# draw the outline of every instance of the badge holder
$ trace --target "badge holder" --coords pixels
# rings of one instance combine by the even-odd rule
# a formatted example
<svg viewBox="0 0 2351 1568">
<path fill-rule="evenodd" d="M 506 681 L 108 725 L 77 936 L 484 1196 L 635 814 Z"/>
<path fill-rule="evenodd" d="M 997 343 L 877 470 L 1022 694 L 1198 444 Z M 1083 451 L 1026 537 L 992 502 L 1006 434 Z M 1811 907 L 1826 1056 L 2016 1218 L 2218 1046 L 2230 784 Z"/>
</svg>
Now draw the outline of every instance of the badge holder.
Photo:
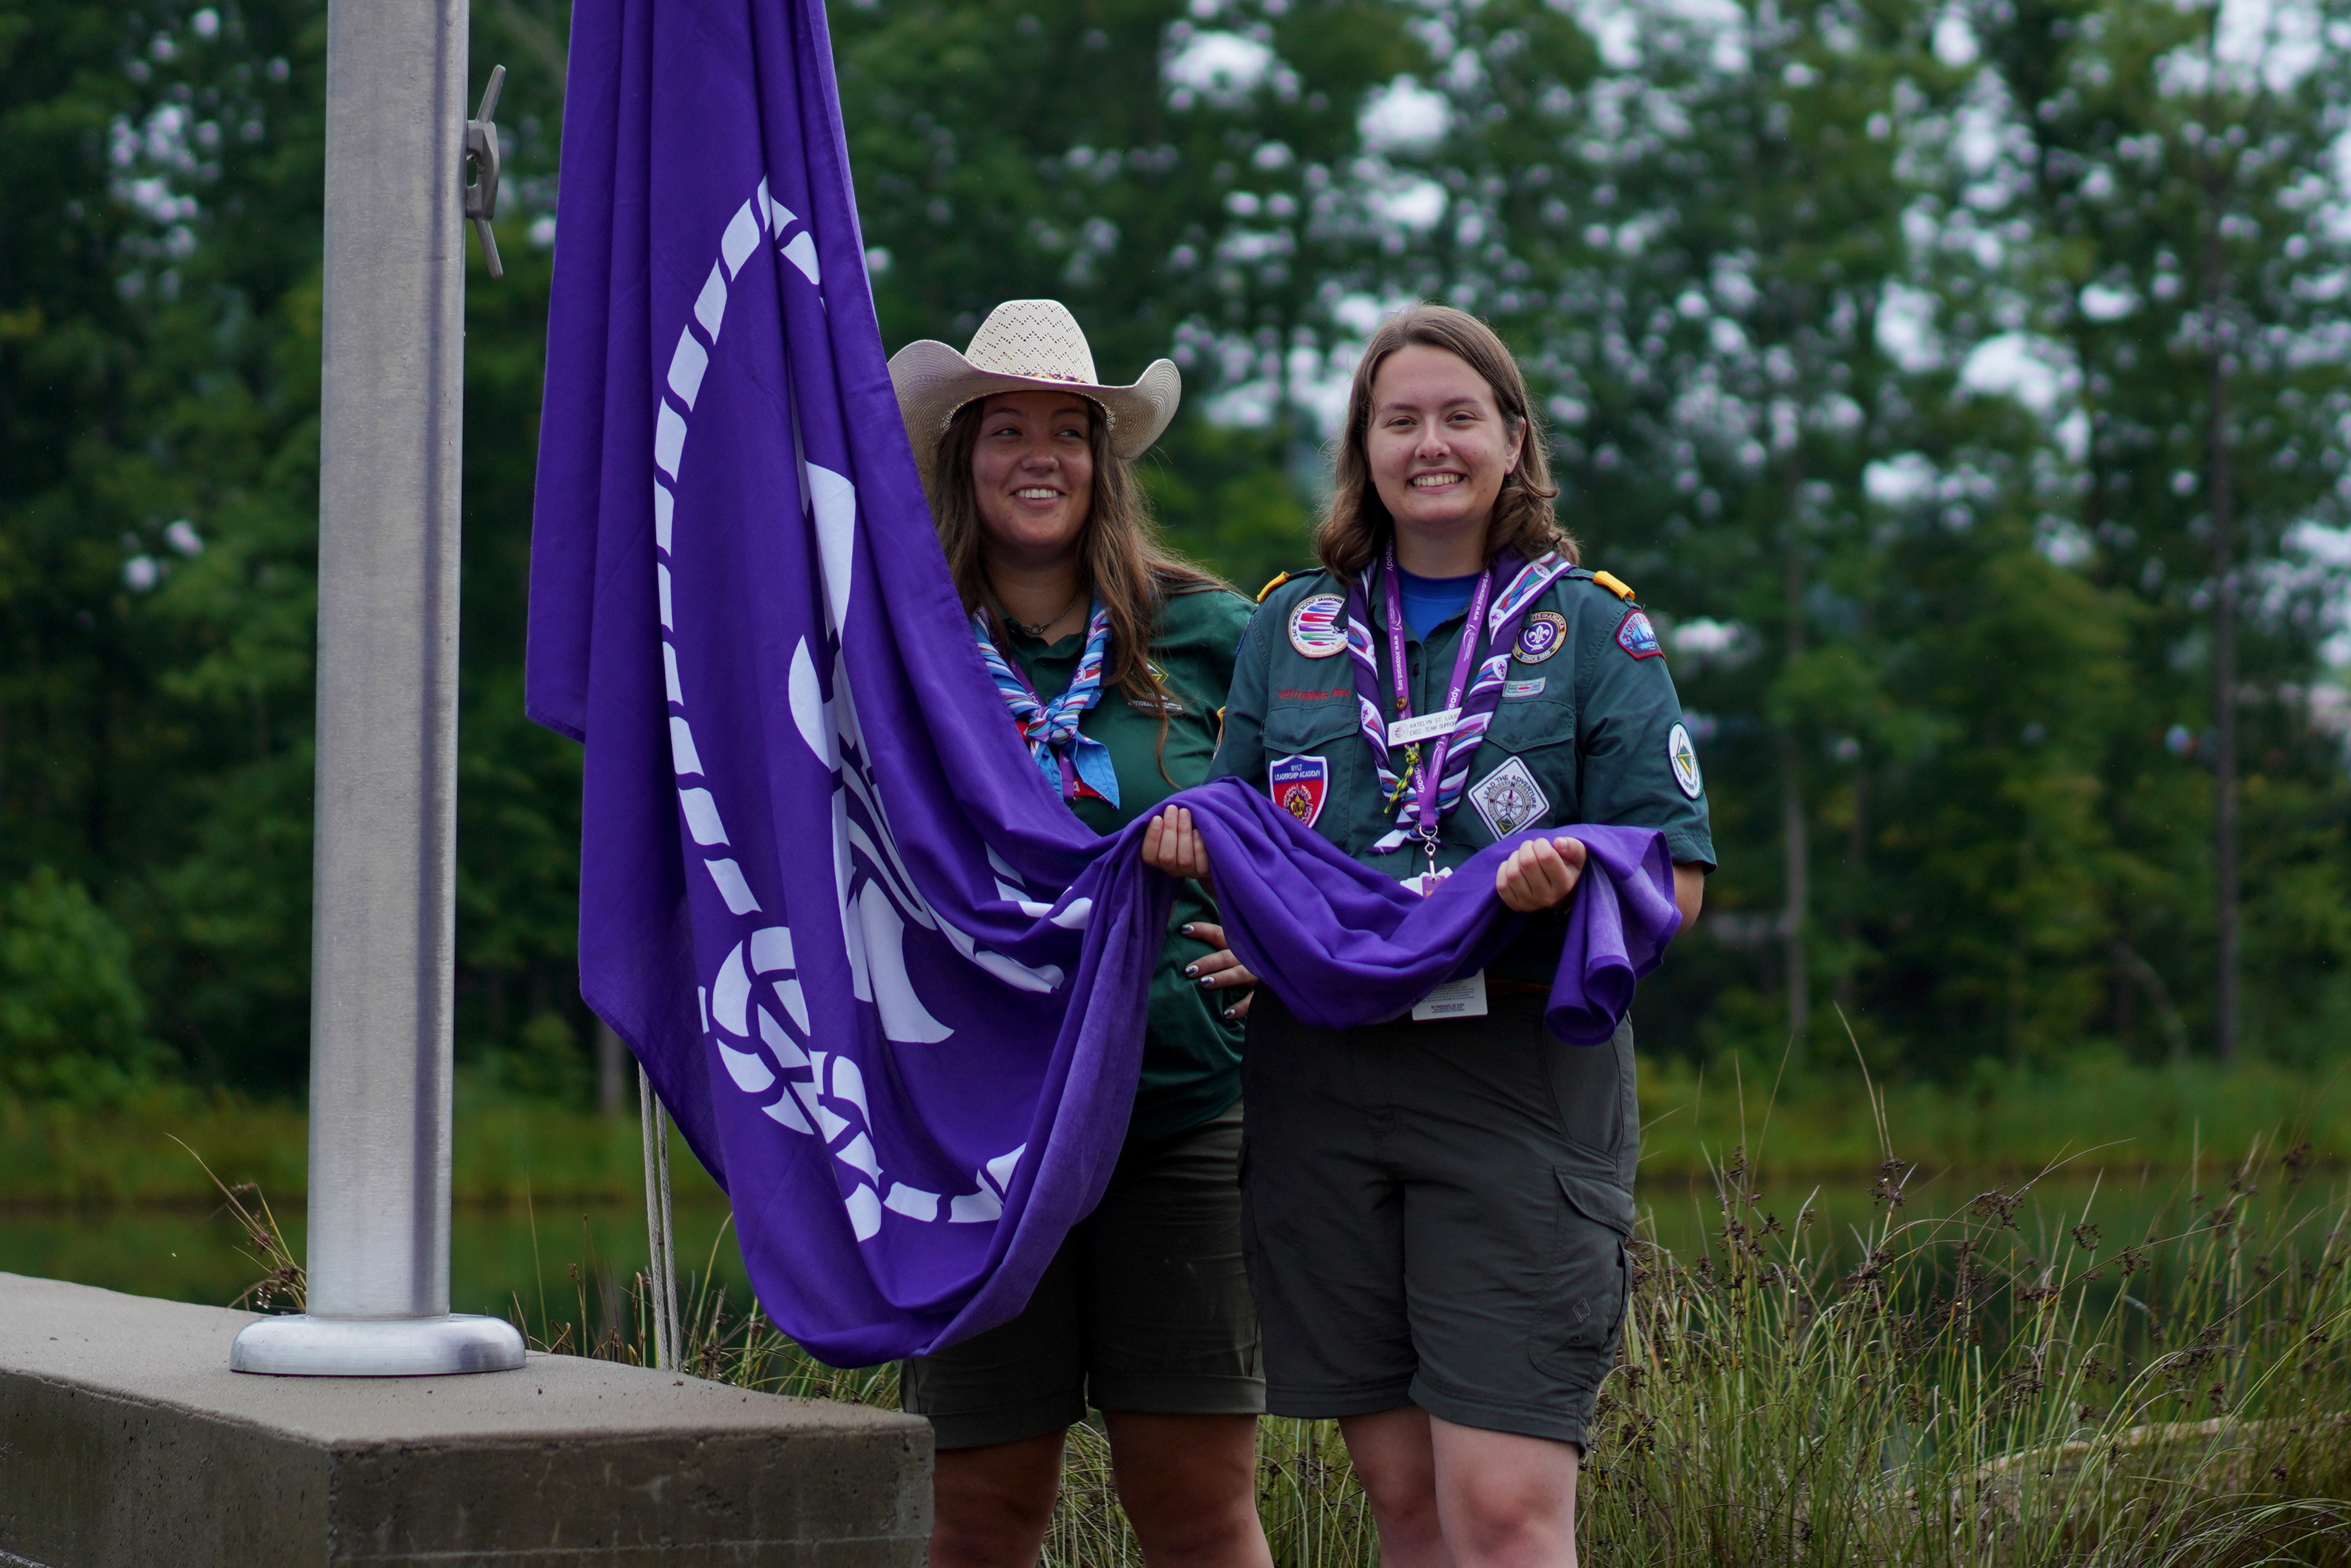
<svg viewBox="0 0 2351 1568">
<path fill-rule="evenodd" d="M 1439 873 L 1437 863 L 1439 831 L 1433 824 L 1418 829 L 1416 835 L 1426 856 L 1426 871 L 1419 880 L 1419 891 L 1424 897 L 1432 894 L 1442 877 L 1450 873 Z"/>
<path fill-rule="evenodd" d="M 1482 970 L 1442 984 L 1432 990 L 1412 1008 L 1409 1017 L 1416 1022 L 1479 1018 L 1488 1015 L 1487 989 Z M 1438 833 L 1432 825 L 1415 833 L 1427 858 L 1427 871 L 1416 879 L 1421 895 L 1431 895 L 1440 881 L 1451 874 L 1449 871 L 1440 872 L 1436 865 Z"/>
<path fill-rule="evenodd" d="M 1416 1021 L 1433 1021 L 1470 1019 L 1486 1016 L 1489 1010 L 1484 976 L 1481 970 L 1469 976 L 1442 984 L 1435 988 L 1411 1009 L 1410 1018 Z"/>
</svg>

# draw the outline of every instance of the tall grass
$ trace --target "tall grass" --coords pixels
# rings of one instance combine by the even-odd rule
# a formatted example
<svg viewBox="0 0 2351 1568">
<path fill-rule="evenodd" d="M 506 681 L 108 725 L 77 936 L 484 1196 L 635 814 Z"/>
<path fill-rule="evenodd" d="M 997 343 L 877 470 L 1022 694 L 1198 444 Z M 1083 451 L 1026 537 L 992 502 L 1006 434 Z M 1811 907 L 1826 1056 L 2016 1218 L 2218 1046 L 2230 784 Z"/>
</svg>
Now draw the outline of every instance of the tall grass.
<svg viewBox="0 0 2351 1568">
<path fill-rule="evenodd" d="M 1588 1563 L 1677 1565 L 1845 1564 L 2239 1568 L 2259 1563 L 2351 1564 L 2351 1185 L 2314 1174 L 2310 1144 L 2255 1145 L 2224 1169 L 2198 1159 L 2154 1221 L 2109 1236 L 2094 1191 L 2079 1209 L 2037 1219 L 2032 1181 L 1988 1188 L 1954 1215 L 1906 1218 L 1916 1166 L 1889 1146 L 1882 1102 L 1872 1098 L 1880 1159 L 1870 1186 L 1873 1219 L 1839 1242 L 1825 1236 L 1817 1191 L 1772 1199 L 1740 1145 L 1710 1168 L 1717 1224 L 1703 1246 L 1682 1256 L 1659 1244 L 1652 1217 L 1631 1245 L 1632 1278 L 1624 1349 L 1603 1390 L 1581 1484 L 1581 1533 Z M 1333 1425 L 1270 1419 L 1260 1427 L 1259 1501 L 1277 1563 L 1300 1568 L 1369 1568 L 1376 1538 Z M 732 1304 L 704 1266 L 687 1281 L 684 1368 L 696 1375 L 778 1394 L 895 1406 L 895 1370 L 840 1371 L 814 1363 L 750 1304 Z M 534 1347 L 642 1364 L 652 1340 L 644 1277 L 622 1277 L 590 1249 L 554 1299 L 513 1306 Z M 1046 1560 L 1059 1568 L 1118 1568 L 1143 1559 L 1115 1500 L 1102 1433 L 1073 1427 Z M 275 1294 L 298 1303 L 299 1273 L 258 1203 L 240 1210 Z"/>
<path fill-rule="evenodd" d="M 1604 1390 L 1582 1487 L 1583 1530 L 1593 1561 L 1615 1564 L 2206 1564 L 2351 1563 L 2350 1194 L 2306 1195 L 2307 1147 L 2271 1158 L 2254 1153 L 2183 1197 L 2144 1234 L 2105 1236 L 2093 1197 L 2052 1242 L 2018 1226 L 2029 1189 L 1991 1188 L 1956 1216 L 1913 1223 L 1901 1216 L 1910 1164 L 1888 1152 L 1876 1182 L 1877 1219 L 1858 1237 L 1859 1265 L 1843 1273 L 1825 1268 L 1807 1200 L 1781 1218 L 1736 1149 L 1716 1174 L 1720 1228 L 1706 1253 L 1685 1261 L 1647 1240 L 1638 1244 L 1625 1346 Z"/>
</svg>

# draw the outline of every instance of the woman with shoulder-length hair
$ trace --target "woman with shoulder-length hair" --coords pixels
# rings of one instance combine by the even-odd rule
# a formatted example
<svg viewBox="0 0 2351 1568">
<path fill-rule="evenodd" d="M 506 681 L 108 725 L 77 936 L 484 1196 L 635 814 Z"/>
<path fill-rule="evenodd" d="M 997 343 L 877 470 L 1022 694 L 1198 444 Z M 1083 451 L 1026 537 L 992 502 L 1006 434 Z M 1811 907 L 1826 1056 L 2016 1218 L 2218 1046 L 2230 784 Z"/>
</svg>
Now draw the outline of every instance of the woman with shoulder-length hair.
<svg viewBox="0 0 2351 1568">
<path fill-rule="evenodd" d="M 1630 1025 L 1602 1048 L 1575 1048 L 1549 1034 L 1543 1017 L 1584 854 L 1573 824 L 1625 824 L 1664 831 L 1684 925 L 1695 918 L 1713 855 L 1700 774 L 1655 630 L 1621 581 L 1575 566 L 1575 545 L 1558 527 L 1541 432 L 1518 365 L 1489 327 L 1459 310 L 1421 304 L 1379 325 L 1353 377 L 1329 509 L 1316 539 L 1322 570 L 1270 592 L 1241 646 L 1215 775 L 1247 779 L 1346 852 L 1426 892 L 1476 852 L 1532 828 L 1563 831 L 1523 841 L 1495 870 L 1496 896 L 1529 920 L 1483 973 L 1442 986 L 1404 1018 L 1338 1032 L 1306 1027 L 1266 988 L 1250 1015 L 1245 1071 L 1247 1254 L 1265 1333 L 1270 1411 L 1339 1421 L 1373 1508 L 1387 1568 L 1574 1563 L 1574 1482 L 1600 1384 L 1613 1364 L 1626 1303 L 1637 1120 Z M 1145 861 L 1189 877 L 1212 869 L 1186 810 L 1169 808 L 1144 831 Z"/>
<path fill-rule="evenodd" d="M 1270 1565 L 1255 1504 L 1255 1424 L 1264 1404 L 1259 1332 L 1240 1256 L 1238 1050 L 1251 976 L 1233 960 L 1201 888 L 1179 894 L 1150 996 L 1142 1077 L 1119 1162 L 1099 1207 L 1072 1231 L 1019 1318 L 902 1368 L 904 1407 L 932 1419 L 937 1443 L 933 1565 L 1025 1565 L 1037 1561 L 1058 1490 L 1064 1431 L 1092 1406 L 1104 1412 L 1119 1494 L 1151 1564 Z M 1131 386 L 1102 385 L 1079 324 L 1058 301 L 999 304 L 963 353 L 927 340 L 901 350 L 890 368 L 950 568 L 979 649 L 1036 764 L 1082 822 L 1106 835 L 1207 775 L 1237 643 L 1252 611 L 1245 597 L 1160 548 L 1133 465 L 1173 418 L 1180 386 L 1176 367 L 1161 360 Z"/>
</svg>

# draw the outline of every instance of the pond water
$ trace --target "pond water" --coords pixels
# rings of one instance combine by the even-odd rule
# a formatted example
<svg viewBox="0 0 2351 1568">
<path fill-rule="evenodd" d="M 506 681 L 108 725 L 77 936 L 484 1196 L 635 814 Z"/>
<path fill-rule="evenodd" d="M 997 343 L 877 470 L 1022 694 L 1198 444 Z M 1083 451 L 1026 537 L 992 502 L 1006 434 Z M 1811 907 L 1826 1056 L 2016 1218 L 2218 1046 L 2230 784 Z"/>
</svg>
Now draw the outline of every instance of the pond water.
<svg viewBox="0 0 2351 1568">
<path fill-rule="evenodd" d="M 605 1323 L 622 1308 L 618 1296 L 648 1257 L 643 1206 L 541 1201 L 528 1207 L 459 1207 L 452 1225 L 452 1305 L 456 1311 L 521 1316 L 536 1334 L 543 1324 L 581 1320 Z M 226 1305 L 264 1274 L 233 1213 L 191 1207 L 0 1211 L 0 1271 L 51 1277 L 152 1296 Z M 2032 1185 L 2016 1207 L 2014 1244 L 2024 1256 L 2053 1260 L 2085 1219 L 2103 1234 L 2098 1252 L 2182 1228 L 2189 1216 L 2189 1174 L 2134 1169 L 2071 1170 Z M 1804 1250 L 1837 1270 L 1851 1267 L 1879 1212 L 1866 1176 L 1768 1189 L 1756 1206 L 1788 1224 L 1807 1203 L 1818 1218 L 1804 1234 Z M 681 1202 L 675 1218 L 683 1297 L 706 1277 L 738 1308 L 751 1294 L 724 1202 Z M 1688 1260 L 1711 1245 L 1722 1221 L 1710 1186 L 1656 1180 L 1641 1185 L 1637 1200 L 1658 1241 Z M 2013 1178 L 1963 1171 L 1920 1171 L 1908 1179 L 1902 1218 L 1916 1222 L 1953 1215 L 1988 1189 L 2017 1186 Z M 2322 1174 L 2290 1196 L 2295 1213 L 2325 1202 L 2340 1180 Z M 2225 1197 L 2226 1173 L 2207 1172 L 2201 1214 Z M 302 1249 L 302 1224 L 298 1213 L 279 1217 L 298 1257 Z M 2276 1201 L 2274 1186 L 2260 1201 Z"/>
</svg>

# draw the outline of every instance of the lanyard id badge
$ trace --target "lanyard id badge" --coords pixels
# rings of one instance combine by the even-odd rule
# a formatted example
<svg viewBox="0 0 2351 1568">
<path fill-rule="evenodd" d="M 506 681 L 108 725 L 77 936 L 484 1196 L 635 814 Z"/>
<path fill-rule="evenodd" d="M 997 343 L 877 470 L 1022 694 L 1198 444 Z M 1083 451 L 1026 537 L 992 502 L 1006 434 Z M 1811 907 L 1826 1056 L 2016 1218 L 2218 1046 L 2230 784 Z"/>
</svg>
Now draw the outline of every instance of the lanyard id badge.
<svg viewBox="0 0 2351 1568">
<path fill-rule="evenodd" d="M 1417 890 L 1426 897 L 1441 879 L 1437 863 L 1441 816 L 1437 799 L 1448 747 L 1462 721 L 1464 698 L 1479 663 L 1488 611 L 1494 591 L 1495 570 L 1481 572 L 1468 604 L 1458 649 L 1441 709 L 1421 717 L 1412 716 L 1406 665 L 1401 576 L 1393 538 L 1384 553 L 1383 571 L 1394 710 L 1385 726 L 1389 743 L 1407 746 L 1408 764 L 1402 779 L 1408 781 L 1417 770 L 1419 785 L 1409 834 L 1426 851 L 1426 871 L 1417 881 Z M 1477 1013 L 1458 1016 L 1480 1016 L 1484 1011 L 1482 979 L 1479 980 Z M 1434 743 L 1425 764 L 1420 761 L 1419 746 L 1426 741 Z"/>
<path fill-rule="evenodd" d="M 1485 1017 L 1488 1012 L 1487 987 L 1481 971 L 1439 985 L 1411 1009 L 1410 1017 L 1414 1021 L 1432 1021 Z"/>
<path fill-rule="evenodd" d="M 1369 847 L 1374 855 L 1394 852 L 1418 840 L 1429 852 L 1429 874 L 1401 879 L 1425 888 L 1434 873 L 1439 826 L 1464 796 L 1468 777 L 1507 686 L 1520 627 L 1539 597 L 1573 568 L 1553 551 L 1522 565 L 1508 551 L 1497 557 L 1472 592 L 1452 674 L 1442 705 L 1424 716 L 1412 714 L 1406 668 L 1399 562 L 1391 538 L 1377 568 L 1388 618 L 1384 638 L 1388 670 L 1383 680 L 1378 655 L 1382 638 L 1374 629 L 1373 572 L 1363 575 L 1348 590 L 1348 642 L 1362 737 L 1371 751 L 1381 793 L 1382 812 L 1394 825 Z"/>
</svg>

